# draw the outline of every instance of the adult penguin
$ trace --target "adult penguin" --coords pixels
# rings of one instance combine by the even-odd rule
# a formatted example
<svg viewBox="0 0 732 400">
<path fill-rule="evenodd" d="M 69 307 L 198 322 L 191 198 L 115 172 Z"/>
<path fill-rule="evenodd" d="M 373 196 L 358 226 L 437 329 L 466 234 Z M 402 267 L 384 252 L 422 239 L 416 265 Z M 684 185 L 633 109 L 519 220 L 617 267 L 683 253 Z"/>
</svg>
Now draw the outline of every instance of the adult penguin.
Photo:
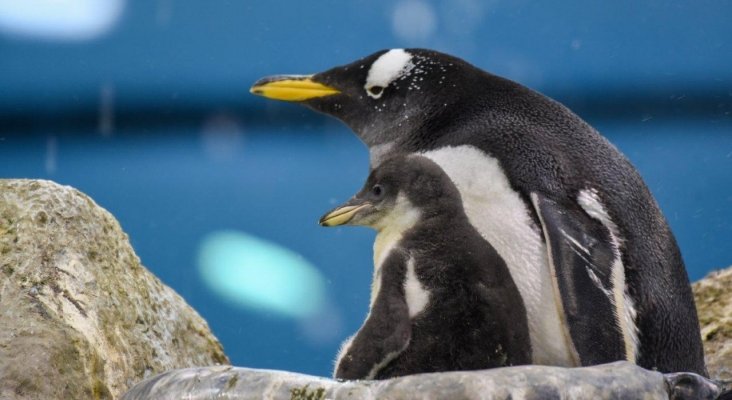
<svg viewBox="0 0 732 400">
<path fill-rule="evenodd" d="M 456 57 L 425 49 L 394 49 L 381 51 L 346 65 L 308 76 L 283 75 L 264 78 L 255 83 L 250 92 L 269 98 L 297 102 L 340 119 L 355 131 L 369 149 L 372 168 L 394 153 L 421 153 L 439 165 L 458 188 L 468 220 L 505 261 L 523 299 L 526 309 L 534 363 L 567 366 L 591 365 L 625 359 L 647 368 L 665 372 L 688 371 L 707 376 L 696 312 L 690 286 L 678 246 L 656 202 L 634 167 L 613 145 L 566 107 L 521 85 L 483 71 Z"/>
</svg>

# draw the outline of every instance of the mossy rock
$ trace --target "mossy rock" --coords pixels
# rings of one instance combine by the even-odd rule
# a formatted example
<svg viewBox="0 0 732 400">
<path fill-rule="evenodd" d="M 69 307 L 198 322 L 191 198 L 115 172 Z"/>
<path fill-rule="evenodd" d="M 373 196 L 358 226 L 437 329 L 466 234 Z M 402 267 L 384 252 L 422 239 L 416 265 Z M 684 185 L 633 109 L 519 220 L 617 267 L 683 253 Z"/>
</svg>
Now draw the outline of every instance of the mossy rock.
<svg viewBox="0 0 732 400">
<path fill-rule="evenodd" d="M 707 366 L 711 377 L 722 380 L 732 381 L 732 267 L 722 270 L 712 272 L 708 276 L 692 285 L 701 327 L 701 332 L 705 351 Z"/>
<path fill-rule="evenodd" d="M 72 188 L 47 181 L 31 180 L 0 180 L 0 327 L 0 399 L 105 399 L 118 398 L 128 387 L 142 379 L 170 369 L 229 363 L 220 344 L 210 331 L 205 321 L 174 292 L 144 268 L 130 246 L 127 237 L 116 220 L 87 196 Z"/>
</svg>

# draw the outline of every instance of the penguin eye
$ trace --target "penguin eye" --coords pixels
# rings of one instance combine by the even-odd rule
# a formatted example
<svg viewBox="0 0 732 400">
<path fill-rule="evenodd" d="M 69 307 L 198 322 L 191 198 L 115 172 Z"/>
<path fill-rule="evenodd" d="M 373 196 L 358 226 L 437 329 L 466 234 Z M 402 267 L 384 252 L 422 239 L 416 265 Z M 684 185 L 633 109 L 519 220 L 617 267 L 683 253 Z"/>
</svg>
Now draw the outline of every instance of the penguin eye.
<svg viewBox="0 0 732 400">
<path fill-rule="evenodd" d="M 370 94 L 374 96 L 380 96 L 382 93 L 384 89 L 384 87 L 382 86 L 372 86 L 367 89 Z"/>
<path fill-rule="evenodd" d="M 376 197 L 380 197 L 383 193 L 383 189 L 381 185 L 377 184 L 373 186 L 371 190 L 372 194 Z"/>
</svg>

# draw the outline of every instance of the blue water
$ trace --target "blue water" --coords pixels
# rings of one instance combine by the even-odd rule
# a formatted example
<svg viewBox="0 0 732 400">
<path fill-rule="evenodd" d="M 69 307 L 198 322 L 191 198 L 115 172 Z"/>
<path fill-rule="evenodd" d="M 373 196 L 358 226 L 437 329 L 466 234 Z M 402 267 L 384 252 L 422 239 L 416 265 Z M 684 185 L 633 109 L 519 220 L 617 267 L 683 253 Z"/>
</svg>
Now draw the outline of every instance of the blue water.
<svg viewBox="0 0 732 400">
<path fill-rule="evenodd" d="M 363 228 L 323 228 L 316 225 L 319 216 L 357 191 L 366 175 L 368 159 L 364 146 L 344 127 L 331 121 L 288 128 L 249 126 L 235 116 L 218 115 L 201 127 L 190 127 L 119 131 L 106 138 L 92 131 L 86 134 L 0 134 L 0 177 L 49 179 L 81 189 L 117 217 L 144 265 L 183 296 L 207 320 L 235 365 L 292 370 L 328 376 L 340 342 L 359 327 L 367 310 L 372 265 L 371 254 L 372 232 Z M 678 239 L 692 280 L 700 279 L 711 269 L 732 265 L 732 124 L 712 121 L 649 121 L 641 122 L 595 121 L 595 125 L 635 163 L 661 205 Z M 250 307 L 210 286 L 201 276 L 200 253 L 204 241 L 219 232 L 238 232 L 287 250 L 283 257 L 293 259 L 292 269 L 305 264 L 315 267 L 316 278 L 293 278 L 281 290 L 317 290 L 312 296 L 322 296 L 320 313 L 282 313 L 275 307 Z M 293 276 L 315 276 L 298 270 Z M 309 286 L 310 281 L 324 283 Z"/>
</svg>

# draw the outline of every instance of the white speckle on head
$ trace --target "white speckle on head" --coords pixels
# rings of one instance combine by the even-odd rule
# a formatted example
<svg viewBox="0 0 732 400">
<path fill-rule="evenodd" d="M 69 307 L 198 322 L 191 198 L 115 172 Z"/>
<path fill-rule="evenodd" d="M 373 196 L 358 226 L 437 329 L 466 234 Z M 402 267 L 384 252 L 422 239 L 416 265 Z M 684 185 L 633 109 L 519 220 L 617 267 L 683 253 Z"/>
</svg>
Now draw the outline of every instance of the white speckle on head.
<svg viewBox="0 0 732 400">
<path fill-rule="evenodd" d="M 589 216 L 598 221 L 609 231 L 614 257 L 612 268 L 613 293 L 611 299 L 615 307 L 617 322 L 621 329 L 624 340 L 626 352 L 626 359 L 631 362 L 635 362 L 639 345 L 638 330 L 635 320 L 636 312 L 633 302 L 628 293 L 620 251 L 620 244 L 622 240 L 617 227 L 610 217 L 600 200 L 598 192 L 594 189 L 581 190 L 578 196 L 578 203 Z"/>
<path fill-rule="evenodd" d="M 410 318 L 412 318 L 423 311 L 428 305 L 430 293 L 426 290 L 418 278 L 415 271 L 415 262 L 414 258 L 410 257 L 407 263 L 407 270 L 404 285 L 405 296 Z"/>
<path fill-rule="evenodd" d="M 380 98 L 383 93 L 383 88 L 385 88 L 391 83 L 409 72 L 414 67 L 411 54 L 402 49 L 392 49 L 380 56 L 371 66 L 369 70 L 364 88 L 369 96 L 375 99 Z M 377 87 L 382 88 L 382 91 L 372 91 Z"/>
</svg>

